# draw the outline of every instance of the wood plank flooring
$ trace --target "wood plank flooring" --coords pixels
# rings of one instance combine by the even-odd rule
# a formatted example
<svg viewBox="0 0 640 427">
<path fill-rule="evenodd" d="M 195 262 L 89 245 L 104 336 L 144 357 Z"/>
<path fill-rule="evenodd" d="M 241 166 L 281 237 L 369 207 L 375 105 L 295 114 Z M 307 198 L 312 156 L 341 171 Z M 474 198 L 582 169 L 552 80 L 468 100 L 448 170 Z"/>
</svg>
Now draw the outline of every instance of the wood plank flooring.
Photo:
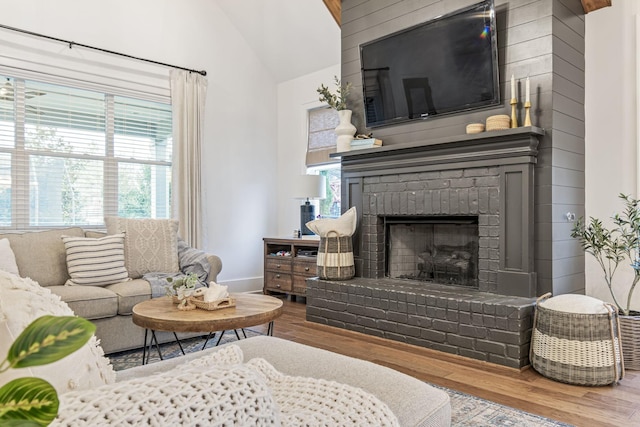
<svg viewBox="0 0 640 427">
<path fill-rule="evenodd" d="M 285 300 L 283 315 L 275 321 L 274 336 L 366 360 L 398 370 L 421 380 L 453 389 L 495 402 L 578 426 L 640 426 L 640 371 L 627 371 L 625 377 L 618 385 L 599 387 L 584 387 L 565 384 L 548 379 L 529 368 L 518 370 L 449 354 L 305 321 L 305 303 Z"/>
</svg>

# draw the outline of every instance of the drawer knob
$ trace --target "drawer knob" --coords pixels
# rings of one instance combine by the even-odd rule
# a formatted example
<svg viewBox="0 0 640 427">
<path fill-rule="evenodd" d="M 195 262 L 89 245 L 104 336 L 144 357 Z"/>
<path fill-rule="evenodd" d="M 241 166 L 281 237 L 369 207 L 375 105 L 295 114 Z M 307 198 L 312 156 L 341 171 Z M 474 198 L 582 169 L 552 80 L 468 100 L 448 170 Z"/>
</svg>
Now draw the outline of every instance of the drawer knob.
<svg viewBox="0 0 640 427">
<path fill-rule="evenodd" d="M 276 278 L 280 279 L 279 278 L 282 276 L 280 274 L 276 274 Z"/>
<path fill-rule="evenodd" d="M 310 270 L 309 267 L 304 267 L 306 268 L 303 270 L 308 271 Z"/>
<path fill-rule="evenodd" d="M 282 285 L 278 284 L 277 283 L 276 288 L 281 288 L 281 286 Z"/>
<path fill-rule="evenodd" d="M 278 268 L 281 268 L 281 266 L 282 265 L 278 264 L 277 263 L 276 268 L 280 269 Z"/>
</svg>

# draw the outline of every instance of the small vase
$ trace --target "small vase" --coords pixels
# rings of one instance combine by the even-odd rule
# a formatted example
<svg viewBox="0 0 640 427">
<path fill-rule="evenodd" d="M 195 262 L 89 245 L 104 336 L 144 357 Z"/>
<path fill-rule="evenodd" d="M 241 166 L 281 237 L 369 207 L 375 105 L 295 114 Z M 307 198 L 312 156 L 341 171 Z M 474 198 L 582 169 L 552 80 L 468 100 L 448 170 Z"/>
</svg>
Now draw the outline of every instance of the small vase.
<svg viewBox="0 0 640 427">
<path fill-rule="evenodd" d="M 351 123 L 352 111 L 350 110 L 338 110 L 339 124 L 335 129 L 335 132 L 337 136 L 337 152 L 351 151 L 351 142 L 354 138 L 357 128 Z"/>
</svg>

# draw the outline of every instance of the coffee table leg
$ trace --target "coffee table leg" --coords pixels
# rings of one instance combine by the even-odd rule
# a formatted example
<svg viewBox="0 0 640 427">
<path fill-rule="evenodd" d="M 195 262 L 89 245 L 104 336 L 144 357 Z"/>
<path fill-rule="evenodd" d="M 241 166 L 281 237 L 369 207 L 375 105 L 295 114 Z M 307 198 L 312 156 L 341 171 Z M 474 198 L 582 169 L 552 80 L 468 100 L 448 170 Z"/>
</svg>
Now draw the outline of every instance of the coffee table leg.
<svg viewBox="0 0 640 427">
<path fill-rule="evenodd" d="M 268 325 L 267 334 L 269 336 L 273 336 L 274 322 L 272 321 L 270 321 Z"/>
<path fill-rule="evenodd" d="M 155 344 L 160 360 L 163 360 L 163 358 L 159 345 L 159 343 L 155 334 L 155 330 L 151 330 L 152 336 L 152 344 L 155 340 Z M 150 351 L 149 352 L 150 354 Z"/>
<path fill-rule="evenodd" d="M 211 337 L 212 339 L 212 334 L 215 339 L 215 332 L 209 332 L 205 341 L 203 345 L 202 350 L 204 350 L 205 349 L 208 342 Z"/>
<path fill-rule="evenodd" d="M 177 336 L 177 335 L 174 331 L 173 333 L 175 340 L 179 347 L 183 355 L 185 355 L 186 354 L 181 345 L 181 343 Z"/>
<path fill-rule="evenodd" d="M 143 349 L 142 361 L 142 365 L 144 365 L 146 364 L 147 342 L 148 333 L 148 329 L 145 328 L 144 342 Z"/>
<path fill-rule="evenodd" d="M 218 346 L 221 341 L 221 340 L 223 336 L 226 331 L 221 331 L 221 333 L 215 345 L 216 346 Z"/>
</svg>

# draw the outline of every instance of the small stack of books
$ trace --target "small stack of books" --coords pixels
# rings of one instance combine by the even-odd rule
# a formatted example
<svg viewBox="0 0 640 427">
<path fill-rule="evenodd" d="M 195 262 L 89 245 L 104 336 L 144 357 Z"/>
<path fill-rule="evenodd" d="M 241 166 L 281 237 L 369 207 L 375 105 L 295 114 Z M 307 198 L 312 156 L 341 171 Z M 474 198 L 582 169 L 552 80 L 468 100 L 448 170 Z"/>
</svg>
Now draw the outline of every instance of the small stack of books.
<svg viewBox="0 0 640 427">
<path fill-rule="evenodd" d="M 364 139 L 355 139 L 351 141 L 351 150 L 368 149 L 382 146 L 382 140 L 374 138 L 368 138 Z"/>
</svg>

